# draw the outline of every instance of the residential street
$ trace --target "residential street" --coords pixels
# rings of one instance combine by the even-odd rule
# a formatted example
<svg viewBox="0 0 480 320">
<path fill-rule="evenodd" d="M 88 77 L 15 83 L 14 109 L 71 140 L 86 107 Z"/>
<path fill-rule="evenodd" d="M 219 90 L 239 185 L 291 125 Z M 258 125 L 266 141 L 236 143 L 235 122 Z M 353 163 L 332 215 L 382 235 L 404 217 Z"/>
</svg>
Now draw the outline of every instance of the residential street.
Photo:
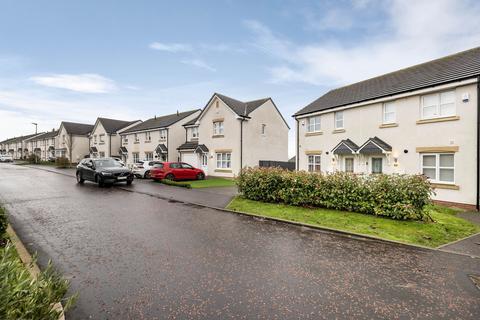
<svg viewBox="0 0 480 320">
<path fill-rule="evenodd" d="M 90 182 L 79 186 L 73 177 L 11 164 L 0 164 L 0 200 L 10 212 L 11 223 L 31 253 L 37 251 L 41 268 L 50 260 L 72 283 L 72 292 L 80 292 L 77 307 L 67 314 L 67 319 L 353 319 L 480 319 L 480 291 L 467 276 L 480 273 L 480 260 L 466 256 L 354 238 L 255 219 L 186 203 L 190 194 L 193 203 L 216 200 L 221 207 L 232 194 L 224 190 L 217 196 L 214 190 L 183 190 L 138 180 L 130 187 L 99 188 Z M 174 201 L 176 191 L 182 202 Z"/>
</svg>

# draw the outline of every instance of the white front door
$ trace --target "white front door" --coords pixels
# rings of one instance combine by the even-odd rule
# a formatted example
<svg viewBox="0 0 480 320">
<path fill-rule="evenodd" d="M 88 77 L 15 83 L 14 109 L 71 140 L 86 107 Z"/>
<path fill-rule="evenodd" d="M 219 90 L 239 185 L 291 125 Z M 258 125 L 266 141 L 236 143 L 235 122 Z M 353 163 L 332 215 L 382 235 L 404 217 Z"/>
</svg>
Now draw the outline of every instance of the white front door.
<svg viewBox="0 0 480 320">
<path fill-rule="evenodd" d="M 182 153 L 181 156 L 181 161 L 189 164 L 196 168 L 199 168 L 198 157 L 198 155 L 197 154 L 192 152 L 193 153 Z"/>
<path fill-rule="evenodd" d="M 204 153 L 203 152 L 200 156 L 201 166 L 201 168 L 204 172 L 207 177 L 208 173 L 208 154 Z"/>
</svg>

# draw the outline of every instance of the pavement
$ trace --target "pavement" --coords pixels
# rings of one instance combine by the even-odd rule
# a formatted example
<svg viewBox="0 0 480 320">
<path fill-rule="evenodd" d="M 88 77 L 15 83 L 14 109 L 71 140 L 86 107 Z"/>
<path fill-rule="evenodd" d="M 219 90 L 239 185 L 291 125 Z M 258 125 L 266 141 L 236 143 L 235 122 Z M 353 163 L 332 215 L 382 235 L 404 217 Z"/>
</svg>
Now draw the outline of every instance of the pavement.
<svg viewBox="0 0 480 320">
<path fill-rule="evenodd" d="M 449 244 L 440 247 L 443 250 L 447 250 L 460 253 L 467 254 L 474 256 L 480 257 L 480 233 L 471 236 Z M 464 212 L 457 215 L 475 224 L 480 225 L 480 212 Z"/>
<path fill-rule="evenodd" d="M 40 267 L 44 267 L 49 259 L 71 282 L 71 291 L 80 293 L 77 306 L 66 314 L 67 319 L 350 319 L 480 319 L 480 291 L 471 280 L 470 275 L 480 275 L 480 259 L 467 256 L 339 235 L 267 221 L 124 190 L 118 187 L 100 188 L 93 184 L 78 185 L 71 177 L 21 166 L 0 164 L 0 198 L 10 213 L 11 223 L 30 252 L 38 252 Z"/>
</svg>

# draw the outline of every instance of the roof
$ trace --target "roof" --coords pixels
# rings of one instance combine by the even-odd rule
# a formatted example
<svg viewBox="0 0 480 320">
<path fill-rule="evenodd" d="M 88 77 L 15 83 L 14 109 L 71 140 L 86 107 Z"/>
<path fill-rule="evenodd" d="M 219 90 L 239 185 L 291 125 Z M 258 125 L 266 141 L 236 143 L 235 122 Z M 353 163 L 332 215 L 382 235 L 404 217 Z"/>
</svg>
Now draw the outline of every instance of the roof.
<svg viewBox="0 0 480 320">
<path fill-rule="evenodd" d="M 271 99 L 269 98 L 265 98 L 251 101 L 247 102 L 243 102 L 226 96 L 215 92 L 214 97 L 215 95 L 219 98 L 228 106 L 238 115 L 243 116 L 247 116 L 256 109 L 262 105 L 269 100 Z"/>
<path fill-rule="evenodd" d="M 185 150 L 196 149 L 197 145 L 198 147 L 198 142 L 196 141 L 188 141 L 190 142 L 186 142 L 178 147 L 177 150 Z"/>
<path fill-rule="evenodd" d="M 379 138 L 375 136 L 376 137 L 370 138 L 356 151 L 359 153 L 377 153 L 388 152 L 392 151 L 392 147 L 388 144 Z"/>
<path fill-rule="evenodd" d="M 155 117 L 147 120 L 141 123 L 130 128 L 121 134 L 132 132 L 148 130 L 152 129 L 168 127 L 185 118 L 201 110 L 199 109 L 192 110 L 178 113 L 176 113 L 159 117 Z"/>
<path fill-rule="evenodd" d="M 27 135 L 11 138 L 9 139 L 4 141 L 3 143 L 17 143 L 24 140 L 28 139 L 37 135 L 40 135 L 37 133 L 33 134 Z"/>
<path fill-rule="evenodd" d="M 480 75 L 480 47 L 472 49 L 427 62 L 386 74 L 356 83 L 329 91 L 319 98 L 293 115 L 296 116 L 361 102 L 438 85 L 475 77 Z"/>
<path fill-rule="evenodd" d="M 159 144 L 156 148 L 155 150 L 157 154 L 167 154 L 168 152 L 168 148 L 164 145 L 166 144 Z"/>
<path fill-rule="evenodd" d="M 120 120 L 105 118 L 101 118 L 99 117 L 97 121 L 101 122 L 102 125 L 107 133 L 112 134 L 117 132 L 117 131 L 122 129 L 139 121 L 141 120 L 130 121 Z"/>
<path fill-rule="evenodd" d="M 345 139 L 347 140 L 343 140 L 332 149 L 332 152 L 335 154 L 351 154 L 356 152 L 359 148 L 359 146 L 349 139 Z"/>
<path fill-rule="evenodd" d="M 35 135 L 28 139 L 33 141 L 37 140 L 50 139 L 48 138 L 56 137 L 58 134 L 58 130 L 52 130 L 54 131 L 44 132 L 46 133 L 41 133 L 35 136 Z"/>
<path fill-rule="evenodd" d="M 185 126 L 190 126 L 195 125 L 196 121 L 197 123 L 198 117 L 195 118 L 189 121 L 182 125 Z"/>
<path fill-rule="evenodd" d="M 80 123 L 68 122 L 63 121 L 62 124 L 67 132 L 70 134 L 81 135 L 88 135 L 93 129 L 94 125 Z"/>
</svg>

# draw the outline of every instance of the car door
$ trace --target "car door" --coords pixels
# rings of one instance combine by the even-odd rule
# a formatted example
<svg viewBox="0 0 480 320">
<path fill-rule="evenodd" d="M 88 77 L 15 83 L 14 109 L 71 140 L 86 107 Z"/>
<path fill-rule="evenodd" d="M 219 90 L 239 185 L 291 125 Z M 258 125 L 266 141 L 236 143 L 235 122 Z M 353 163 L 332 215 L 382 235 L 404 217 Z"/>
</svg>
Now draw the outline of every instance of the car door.
<svg viewBox="0 0 480 320">
<path fill-rule="evenodd" d="M 82 170 L 83 178 L 92 181 L 94 181 L 94 164 L 92 160 L 90 159 L 87 160 L 86 159 L 82 166 Z"/>
<path fill-rule="evenodd" d="M 194 179 L 196 178 L 196 174 L 194 168 L 194 167 L 189 164 L 185 163 L 181 163 L 183 173 L 185 177 L 185 179 Z"/>
<path fill-rule="evenodd" d="M 180 164 L 181 163 L 171 163 L 170 166 L 172 173 L 175 177 L 177 179 L 185 179 L 185 176 L 182 168 Z"/>
</svg>

